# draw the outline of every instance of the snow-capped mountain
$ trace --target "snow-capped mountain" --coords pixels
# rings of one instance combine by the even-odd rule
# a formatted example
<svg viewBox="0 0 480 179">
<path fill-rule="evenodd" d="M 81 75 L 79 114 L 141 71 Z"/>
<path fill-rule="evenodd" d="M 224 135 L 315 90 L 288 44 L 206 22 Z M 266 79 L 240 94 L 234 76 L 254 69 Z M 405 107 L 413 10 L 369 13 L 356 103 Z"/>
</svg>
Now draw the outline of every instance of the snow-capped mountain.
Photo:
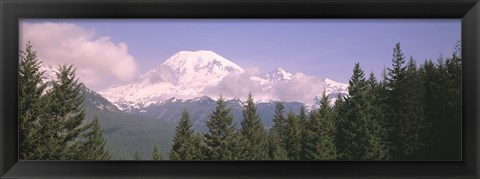
<svg viewBox="0 0 480 179">
<path fill-rule="evenodd" d="M 99 92 L 104 97 L 116 105 L 123 110 L 142 109 L 154 104 L 158 104 L 172 98 L 186 100 L 206 96 L 215 99 L 220 93 L 228 100 L 238 98 L 243 101 L 250 90 L 253 94 L 257 102 L 276 101 L 297 101 L 315 104 L 315 96 L 321 95 L 324 89 L 329 94 L 347 93 L 348 85 L 337 82 L 327 78 L 323 80 L 317 77 L 307 76 L 302 73 L 297 73 L 293 74 L 284 69 L 279 67 L 275 70 L 271 72 L 259 74 L 251 74 L 238 65 L 211 51 L 202 50 L 198 51 L 182 51 L 175 54 L 169 58 L 162 64 L 140 76 L 137 80 L 126 84 L 115 86 Z M 298 89 L 295 91 L 288 91 L 288 88 L 298 88 L 301 82 L 303 86 L 305 80 L 310 80 L 311 86 Z M 288 93 L 293 95 L 285 95 Z"/>
<path fill-rule="evenodd" d="M 288 72 L 282 68 L 278 67 L 276 70 L 269 73 L 265 73 L 260 76 L 264 78 L 262 79 L 266 79 L 271 82 L 275 83 L 281 81 L 289 80 L 293 79 L 294 75 Z"/>
<path fill-rule="evenodd" d="M 214 86 L 226 76 L 233 73 L 243 73 L 244 69 L 232 62 L 211 51 L 202 50 L 194 52 L 182 51 L 175 54 L 159 66 L 143 74 L 138 80 L 128 84 L 116 86 L 99 92 L 107 99 L 121 106 L 128 105 L 132 105 L 140 107 L 168 99 L 172 97 L 177 97 L 187 99 L 201 96 L 201 92 L 206 88 Z"/>
</svg>

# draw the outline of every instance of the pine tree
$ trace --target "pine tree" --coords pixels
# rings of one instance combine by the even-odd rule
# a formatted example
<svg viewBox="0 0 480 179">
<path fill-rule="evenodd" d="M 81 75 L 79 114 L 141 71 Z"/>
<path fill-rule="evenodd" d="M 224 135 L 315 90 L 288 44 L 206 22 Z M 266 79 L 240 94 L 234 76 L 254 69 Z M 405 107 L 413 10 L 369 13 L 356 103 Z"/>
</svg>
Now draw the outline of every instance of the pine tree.
<svg viewBox="0 0 480 179">
<path fill-rule="evenodd" d="M 359 160 L 363 160 L 384 159 L 386 155 L 386 151 L 381 140 L 382 140 L 382 135 L 380 123 L 378 117 L 378 109 L 375 105 L 375 97 L 373 94 L 373 89 L 367 82 L 364 76 L 364 73 L 357 62 L 354 68 L 352 77 L 349 81 L 349 97 L 346 97 L 345 104 L 348 110 L 347 113 L 338 126 L 339 133 L 337 135 L 342 137 L 338 139 L 344 140 L 338 143 L 337 147 L 344 147 L 339 150 L 342 159 Z"/>
<path fill-rule="evenodd" d="M 240 132 L 241 133 L 245 143 L 244 148 L 245 146 L 245 151 L 241 152 L 244 154 L 243 157 L 244 160 L 263 160 L 268 158 L 268 154 L 266 150 L 267 141 L 266 132 L 258 114 L 257 114 L 255 105 L 251 93 L 249 93 L 247 103 L 244 107 L 243 111 L 243 115 L 244 119 L 241 123 L 241 127 Z"/>
<path fill-rule="evenodd" d="M 385 82 L 385 86 L 387 90 L 387 97 L 386 102 L 388 107 L 385 115 L 386 123 L 387 137 L 388 141 L 387 146 L 392 159 L 400 159 L 404 158 L 404 151 L 405 147 L 403 141 L 403 136 L 406 136 L 402 132 L 407 130 L 401 129 L 406 120 L 405 112 L 401 109 L 406 106 L 404 98 L 406 97 L 405 88 L 406 88 L 405 83 L 406 70 L 405 63 L 405 57 L 398 42 L 393 50 L 392 68 L 388 68 L 388 75 Z"/>
<path fill-rule="evenodd" d="M 75 145 L 75 148 L 80 149 L 76 151 L 79 156 L 78 160 L 79 159 L 84 160 L 109 160 L 111 157 L 106 147 L 106 142 L 103 136 L 103 130 L 101 127 L 97 116 L 94 116 L 92 123 L 86 126 L 87 130 L 82 135 L 84 140 Z"/>
<path fill-rule="evenodd" d="M 411 160 L 424 158 L 424 155 L 419 153 L 425 146 L 425 141 L 426 133 L 430 125 L 427 122 L 424 115 L 424 102 L 423 104 L 424 89 L 421 78 L 416 66 L 416 62 L 411 56 L 407 65 L 405 76 L 403 106 L 399 106 L 401 111 L 403 111 L 403 117 L 399 133 L 400 137 L 402 140 L 403 145 L 398 146 L 402 151 L 401 159 L 406 159 Z"/>
<path fill-rule="evenodd" d="M 207 147 L 206 154 L 206 160 L 233 160 L 237 157 L 233 151 L 237 149 L 236 142 L 235 127 L 233 123 L 233 117 L 230 113 L 230 109 L 225 106 L 224 99 L 220 96 L 217 101 L 216 110 L 210 115 L 210 119 L 207 123 L 208 131 L 205 135 L 205 142 Z"/>
<path fill-rule="evenodd" d="M 57 81 L 54 82 L 51 90 L 47 91 L 45 97 L 48 103 L 46 117 L 39 120 L 39 123 L 42 131 L 39 143 L 41 143 L 42 154 L 40 158 L 50 160 L 76 160 L 81 159 L 76 151 L 75 146 L 81 133 L 88 129 L 82 126 L 86 115 L 86 114 L 83 108 L 83 96 L 80 90 L 82 85 L 75 76 L 75 71 L 72 66 L 63 65 L 59 67 L 57 74 Z"/>
<path fill-rule="evenodd" d="M 302 148 L 300 156 L 301 161 L 302 160 L 307 160 L 308 158 L 306 154 L 306 147 L 308 144 L 308 140 L 307 136 L 309 124 L 309 120 L 307 118 L 307 114 L 305 110 L 305 107 L 302 105 L 300 109 L 300 113 L 298 117 L 301 128 L 301 144 Z"/>
<path fill-rule="evenodd" d="M 445 131 L 445 140 L 441 147 L 445 149 L 440 155 L 452 160 L 457 160 L 461 158 L 461 117 L 462 87 L 461 85 L 462 81 L 462 64 L 461 47 L 461 43 L 462 42 L 458 41 L 455 47 L 455 49 L 451 57 L 446 60 L 447 81 L 448 99 L 449 112 L 450 120 L 446 121 Z"/>
<path fill-rule="evenodd" d="M 163 155 L 159 150 L 157 146 L 154 146 L 151 156 L 151 160 L 164 160 L 164 156 Z"/>
<path fill-rule="evenodd" d="M 282 142 L 278 133 L 275 129 L 271 129 L 269 133 L 268 134 L 268 147 L 269 159 L 274 160 L 286 160 L 288 159 L 286 150 L 285 149 L 283 146 Z"/>
<path fill-rule="evenodd" d="M 285 148 L 285 143 L 287 136 L 286 137 L 286 132 L 287 120 L 285 116 L 284 106 L 283 103 L 279 102 L 276 102 L 274 118 L 273 119 L 273 123 L 272 130 L 275 130 L 280 140 L 280 143 L 281 147 Z"/>
<path fill-rule="evenodd" d="M 170 152 L 170 159 L 173 160 L 191 160 L 193 159 L 195 150 L 193 145 L 194 141 L 194 132 L 192 128 L 193 125 L 188 112 L 187 110 L 183 110 L 182 116 L 176 129 L 176 132 L 173 141 L 172 148 Z"/>
<path fill-rule="evenodd" d="M 299 160 L 301 155 L 302 148 L 301 144 L 301 130 L 302 130 L 298 119 L 293 111 L 290 111 L 287 115 L 286 137 L 285 140 L 285 149 L 287 153 L 288 158 L 291 160 Z"/>
<path fill-rule="evenodd" d="M 344 160 L 350 159 L 349 158 L 347 151 L 349 144 L 347 144 L 347 136 L 348 134 L 343 127 L 345 127 L 347 123 L 346 122 L 347 118 L 348 108 L 346 105 L 345 100 L 341 95 L 338 95 L 335 102 L 333 109 L 333 114 L 336 121 L 335 124 L 335 128 L 336 130 L 335 135 L 335 139 L 334 144 L 335 142 L 336 153 L 337 159 Z M 314 113 L 312 112 L 311 116 Z"/>
<path fill-rule="evenodd" d="M 312 111 L 310 120 L 306 128 L 306 137 L 307 141 L 308 141 L 304 147 L 305 154 L 305 158 L 311 160 L 331 160 L 336 159 L 335 134 L 335 123 L 333 118 L 334 116 L 333 111 L 329 103 L 329 99 L 325 92 L 323 92 L 320 102 L 320 106 L 319 110 Z"/>
<path fill-rule="evenodd" d="M 38 152 L 39 146 L 38 142 L 39 140 L 39 126 L 36 124 L 44 111 L 44 100 L 41 93 L 45 90 L 46 85 L 42 83 L 42 76 L 43 72 L 40 72 L 40 67 L 41 63 L 37 58 L 36 51 L 33 51 L 31 43 L 29 41 L 26 45 L 26 49 L 20 53 L 19 71 L 18 101 L 19 136 L 19 158 L 22 160 L 30 160 L 41 159 Z"/>
<path fill-rule="evenodd" d="M 440 160 L 457 160 L 461 158 L 461 84 L 461 56 L 458 55 L 460 47 L 458 45 L 453 55 L 445 61 L 440 56 L 436 65 L 430 60 L 424 63 L 421 69 L 423 80 L 425 84 L 425 114 L 427 117 L 427 121 L 431 123 L 430 132 L 427 136 L 425 154 L 429 159 Z"/>
</svg>

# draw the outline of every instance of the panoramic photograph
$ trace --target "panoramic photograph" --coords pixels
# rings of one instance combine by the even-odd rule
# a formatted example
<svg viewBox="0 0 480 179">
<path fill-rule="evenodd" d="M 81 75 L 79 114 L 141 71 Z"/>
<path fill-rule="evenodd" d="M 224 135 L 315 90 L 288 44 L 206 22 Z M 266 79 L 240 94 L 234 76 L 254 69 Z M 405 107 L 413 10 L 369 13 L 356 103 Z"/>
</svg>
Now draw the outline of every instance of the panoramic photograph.
<svg viewBox="0 0 480 179">
<path fill-rule="evenodd" d="M 18 122 L 19 160 L 151 160 L 260 161 L 264 160 L 323 161 L 399 161 L 444 161 L 461 160 L 462 83 L 461 19 L 256 19 L 19 19 L 18 96 Z"/>
</svg>

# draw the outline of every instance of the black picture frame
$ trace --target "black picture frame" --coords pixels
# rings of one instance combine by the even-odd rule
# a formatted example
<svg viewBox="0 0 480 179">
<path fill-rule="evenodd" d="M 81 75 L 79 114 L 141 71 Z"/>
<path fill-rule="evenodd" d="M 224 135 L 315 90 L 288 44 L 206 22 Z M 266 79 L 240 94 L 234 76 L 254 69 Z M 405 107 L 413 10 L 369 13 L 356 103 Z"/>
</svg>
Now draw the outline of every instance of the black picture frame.
<svg viewBox="0 0 480 179">
<path fill-rule="evenodd" d="M 1 56 L 0 63 L 0 178 L 103 178 L 108 177 L 117 178 L 121 177 L 188 178 L 194 177 L 205 178 L 291 178 L 307 177 L 312 178 L 362 177 L 429 178 L 480 178 L 479 141 L 479 113 L 480 91 L 479 87 L 480 67 L 480 5 L 478 0 L 299 0 L 203 0 L 199 1 L 189 0 L 156 0 L 127 1 L 103 0 L 41 0 L 37 1 L 25 0 L 0 0 L 0 52 Z M 462 137 L 462 161 L 427 162 L 423 161 L 337 161 L 319 162 L 287 161 L 281 162 L 269 161 L 97 161 L 18 161 L 17 97 L 18 53 L 18 24 L 20 18 L 287 18 L 291 19 L 300 18 L 455 18 L 462 19 Z"/>
</svg>

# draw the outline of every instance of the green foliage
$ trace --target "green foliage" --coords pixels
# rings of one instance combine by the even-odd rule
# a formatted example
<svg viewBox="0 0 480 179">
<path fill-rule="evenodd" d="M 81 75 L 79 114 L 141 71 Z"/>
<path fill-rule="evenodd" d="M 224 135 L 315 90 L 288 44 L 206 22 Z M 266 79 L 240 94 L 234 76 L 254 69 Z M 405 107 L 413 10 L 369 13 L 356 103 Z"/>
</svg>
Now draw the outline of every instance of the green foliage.
<svg viewBox="0 0 480 179">
<path fill-rule="evenodd" d="M 247 103 L 244 107 L 243 111 L 243 115 L 244 119 L 241 123 L 241 127 L 240 132 L 244 140 L 245 145 L 241 145 L 246 149 L 242 152 L 243 154 L 242 160 L 263 160 L 268 158 L 268 151 L 266 150 L 267 144 L 267 139 L 266 132 L 258 114 L 257 114 L 255 105 L 251 93 L 249 93 Z"/>
<path fill-rule="evenodd" d="M 42 84 L 42 80 L 41 78 L 43 73 L 39 70 L 41 63 L 37 58 L 36 53 L 32 48 L 32 46 L 29 41 L 26 45 L 26 49 L 20 53 L 19 72 L 18 80 L 19 84 L 18 89 L 18 109 L 19 131 L 19 158 L 22 160 L 30 160 L 41 159 L 39 156 L 39 145 L 38 141 L 40 136 L 38 135 L 39 131 L 38 120 L 45 112 L 44 106 L 45 101 L 42 95 L 46 85 Z"/>
<path fill-rule="evenodd" d="M 284 149 L 285 147 L 285 143 L 287 136 L 286 134 L 287 130 L 287 120 L 285 116 L 284 106 L 283 103 L 279 102 L 276 102 L 274 118 L 273 119 L 273 123 L 272 130 L 275 130 L 280 140 L 280 144 Z"/>
<path fill-rule="evenodd" d="M 143 160 L 143 159 L 139 151 L 137 150 L 134 154 L 133 159 L 136 160 Z"/>
<path fill-rule="evenodd" d="M 32 45 L 27 42 L 25 52 L 20 52 L 19 73 L 19 121 L 20 159 L 35 160 L 106 160 L 111 158 L 105 146 L 106 141 L 103 137 L 103 131 L 100 125 L 98 118 L 95 117 L 91 123 L 87 123 L 86 114 L 83 107 L 84 99 L 82 90 L 84 86 L 76 80 L 74 66 L 60 66 L 56 75 L 57 80 L 50 82 L 42 82 L 42 75 L 44 73 L 39 71 L 41 62 L 37 60 L 36 52 L 32 50 Z M 47 83 L 52 85 L 50 90 L 45 90 Z"/>
<path fill-rule="evenodd" d="M 308 124 L 305 129 L 305 136 L 306 142 L 303 147 L 305 159 L 314 160 L 331 160 L 336 159 L 336 147 L 334 142 L 335 140 L 335 124 L 333 111 L 331 107 L 329 102 L 328 97 L 324 92 L 320 101 L 320 109 L 312 111 L 310 117 Z"/>
<path fill-rule="evenodd" d="M 230 113 L 230 109 L 225 106 L 223 97 L 220 96 L 217 102 L 216 110 L 210 115 L 210 120 L 206 123 L 209 130 L 205 135 L 206 151 L 205 149 L 206 159 L 209 160 L 233 160 L 240 157 L 235 151 L 239 142 L 238 137 L 235 133 L 235 126 L 232 122 L 234 117 Z"/>
<path fill-rule="evenodd" d="M 151 156 L 151 160 L 164 160 L 165 157 L 163 155 L 159 150 L 157 146 L 154 146 Z"/>
<path fill-rule="evenodd" d="M 342 115 L 343 119 L 339 121 L 339 125 L 337 127 L 339 139 L 343 141 L 338 141 L 339 155 L 340 159 L 353 160 L 373 160 L 384 159 L 386 155 L 386 150 L 382 142 L 382 134 L 380 123 L 379 112 L 375 102 L 376 98 L 373 92 L 375 84 L 373 79 L 371 80 L 373 84 L 369 84 L 364 77 L 364 73 L 359 64 L 357 63 L 354 68 L 352 77 L 349 82 L 349 95 L 345 100 L 343 108 L 346 109 L 346 114 Z"/>
<path fill-rule="evenodd" d="M 290 160 L 299 160 L 301 156 L 302 146 L 301 125 L 294 112 L 290 111 L 287 115 L 286 137 L 285 140 L 285 148 L 287 152 L 287 155 Z"/>
<path fill-rule="evenodd" d="M 63 65 L 59 67 L 57 74 L 57 81 L 53 82 L 52 90 L 47 91 L 45 96 L 47 103 L 45 117 L 39 120 L 40 128 L 40 135 L 39 142 L 43 145 L 38 147 L 41 149 L 40 158 L 54 160 L 73 160 L 82 159 L 76 151 L 76 144 L 81 133 L 88 129 L 82 126 L 85 119 L 85 113 L 82 105 L 83 101 L 83 97 L 80 91 L 81 84 L 78 81 L 75 76 L 75 71 L 72 66 Z"/>
<path fill-rule="evenodd" d="M 193 129 L 192 128 L 192 122 L 190 118 L 189 114 L 187 110 L 184 110 L 184 111 L 178 125 L 176 129 L 176 132 L 173 141 L 172 149 L 170 151 L 170 159 L 173 160 L 190 160 L 194 159 L 195 153 L 195 149 L 194 142 L 195 138 Z"/>
<path fill-rule="evenodd" d="M 268 153 L 269 159 L 274 160 L 286 160 L 288 159 L 286 150 L 285 149 L 279 135 L 278 134 L 277 130 L 273 129 L 272 128 L 268 134 Z"/>
<path fill-rule="evenodd" d="M 103 136 L 103 130 L 100 125 L 99 120 L 96 116 L 95 116 L 92 122 L 85 128 L 89 129 L 83 133 L 82 136 L 85 140 L 80 142 L 75 146 L 78 150 L 77 152 L 79 156 L 79 159 L 86 160 L 107 160 L 111 159 L 111 157 L 107 149 L 106 148 L 106 142 Z"/>
</svg>

